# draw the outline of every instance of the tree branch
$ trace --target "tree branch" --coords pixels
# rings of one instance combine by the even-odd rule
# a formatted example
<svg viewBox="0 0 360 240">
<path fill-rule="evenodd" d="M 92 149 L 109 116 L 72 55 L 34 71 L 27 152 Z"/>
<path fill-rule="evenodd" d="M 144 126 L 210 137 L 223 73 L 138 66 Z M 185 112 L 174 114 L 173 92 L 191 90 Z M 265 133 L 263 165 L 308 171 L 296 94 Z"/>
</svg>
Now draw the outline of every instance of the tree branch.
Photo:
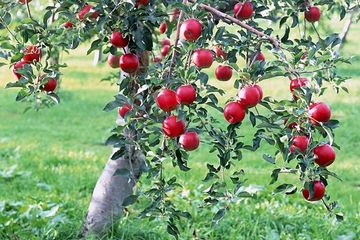
<svg viewBox="0 0 360 240">
<path fill-rule="evenodd" d="M 262 37 L 267 40 L 273 44 L 275 48 L 280 48 L 280 43 L 277 39 L 270 36 L 264 33 L 245 23 L 233 17 L 214 8 L 210 6 L 201 3 L 200 2 L 199 7 L 202 8 L 207 11 L 210 12 L 215 15 L 224 20 L 227 20 L 240 26 L 245 29 L 246 29 L 254 34 L 255 34 L 260 37 Z M 189 0 L 189 2 L 194 3 L 196 3 L 196 0 Z"/>
</svg>

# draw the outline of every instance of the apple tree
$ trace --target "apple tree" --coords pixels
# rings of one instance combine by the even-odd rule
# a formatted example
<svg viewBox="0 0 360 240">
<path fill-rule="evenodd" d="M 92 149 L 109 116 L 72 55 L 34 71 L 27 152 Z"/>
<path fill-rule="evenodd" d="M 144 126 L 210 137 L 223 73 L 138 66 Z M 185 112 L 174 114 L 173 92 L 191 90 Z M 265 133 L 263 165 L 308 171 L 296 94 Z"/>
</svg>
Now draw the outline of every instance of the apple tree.
<svg viewBox="0 0 360 240">
<path fill-rule="evenodd" d="M 59 85 L 61 70 L 67 64 L 52 60 L 62 51 L 68 51 L 92 40 L 88 52 L 100 49 L 108 56 L 109 67 L 119 69 L 119 73 L 109 75 L 105 80 L 115 82 L 119 88 L 118 94 L 104 108 L 105 112 L 118 110 L 117 122 L 105 144 L 113 146 L 113 151 L 95 186 L 81 234 L 101 233 L 121 216 L 124 207 L 140 201 L 146 205 L 139 216 L 151 218 L 162 217 L 168 232 L 176 237 L 181 233 L 177 222 L 191 218 L 191 214 L 177 204 L 173 195 L 183 189 L 176 177 L 166 173 L 166 168 L 173 167 L 192 174 L 188 162 L 192 161 L 191 151 L 204 146 L 210 146 L 210 153 L 218 159 L 217 163 L 203 162 L 203 206 L 218 209 L 212 220 L 215 225 L 230 209 L 231 203 L 253 194 L 245 191 L 244 171 L 240 161 L 244 151 L 257 151 L 262 143 L 271 145 L 275 151 L 263 154 L 264 159 L 275 166 L 271 174 L 271 184 L 275 184 L 282 173 L 298 175 L 299 183 L 281 183 L 274 187 L 274 193 L 294 194 L 300 191 L 306 201 L 322 201 L 328 211 L 332 212 L 340 219 L 336 202 L 331 202 L 326 187 L 330 177 L 339 178 L 326 168 L 336 159 L 335 149 L 340 149 L 334 138 L 334 130 L 340 123 L 332 118 L 329 104 L 318 100 L 330 87 L 336 91 L 347 90 L 342 83 L 347 79 L 337 74 L 336 65 L 347 60 L 333 52 L 341 42 L 338 34 L 322 35 L 318 28 L 318 23 L 339 14 L 342 18 L 357 5 L 356 1 L 260 0 L 246 1 L 182 0 L 108 0 L 91 2 L 60 0 L 47 4 L 35 15 L 32 0 L 5 0 L 0 3 L 0 64 L 13 68 L 14 78 L 6 87 L 19 89 L 16 100 L 26 102 L 30 108 L 38 109 L 59 103 L 61 96 Z M 289 96 L 285 99 L 267 95 L 267 89 L 261 89 L 262 81 L 271 81 L 272 78 L 283 78 L 283 84 L 289 87 Z M 225 91 L 209 82 L 211 70 L 217 80 L 226 82 L 239 93 L 223 102 Z M 252 142 L 244 141 L 242 127 L 244 121 L 250 122 L 254 129 Z"/>
</svg>

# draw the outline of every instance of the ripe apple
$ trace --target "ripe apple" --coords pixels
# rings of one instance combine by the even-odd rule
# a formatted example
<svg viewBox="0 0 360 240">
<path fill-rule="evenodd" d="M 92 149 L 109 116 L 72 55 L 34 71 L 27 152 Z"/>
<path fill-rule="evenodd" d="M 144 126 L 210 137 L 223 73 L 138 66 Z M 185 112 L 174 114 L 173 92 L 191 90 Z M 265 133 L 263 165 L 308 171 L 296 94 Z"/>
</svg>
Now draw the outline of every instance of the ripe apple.
<svg viewBox="0 0 360 240">
<path fill-rule="evenodd" d="M 312 6 L 307 9 L 309 10 L 306 10 L 304 16 L 305 14 L 305 19 L 310 22 L 312 23 L 315 22 L 319 21 L 321 16 L 321 12 L 319 8 L 315 6 Z"/>
<path fill-rule="evenodd" d="M 233 11 L 236 18 L 243 20 L 248 19 L 252 17 L 254 10 L 253 12 L 253 7 L 251 2 L 245 1 L 247 2 L 243 3 L 240 2 L 235 5 Z"/>
<path fill-rule="evenodd" d="M 310 121 L 315 125 L 319 123 L 317 122 L 326 122 L 330 120 L 331 116 L 331 112 L 330 108 L 326 103 L 322 102 L 318 102 L 311 104 L 309 108 Z"/>
<path fill-rule="evenodd" d="M 65 28 L 73 28 L 74 24 L 72 22 L 68 21 L 64 23 L 63 26 Z"/>
<path fill-rule="evenodd" d="M 31 46 L 25 47 L 27 48 L 23 51 L 24 55 L 22 60 L 28 63 L 31 63 L 35 61 L 35 62 L 39 62 L 42 55 L 42 53 L 41 48 L 38 47 L 34 45 L 29 45 Z"/>
<path fill-rule="evenodd" d="M 19 3 L 22 4 L 26 4 L 27 1 L 29 3 L 33 0 L 19 0 Z"/>
<path fill-rule="evenodd" d="M 163 47 L 162 45 L 161 51 L 160 51 L 162 56 L 164 57 L 168 54 L 170 49 L 170 45 L 164 45 Z"/>
<path fill-rule="evenodd" d="M 43 85 L 42 85 L 41 89 L 47 92 L 51 92 L 55 90 L 57 85 L 57 81 L 55 79 L 51 78 L 49 78 L 47 82 Z"/>
<path fill-rule="evenodd" d="M 191 151 L 197 149 L 200 143 L 199 137 L 197 133 L 193 131 L 189 132 L 187 132 L 180 136 L 179 142 L 183 149 L 187 151 Z"/>
<path fill-rule="evenodd" d="M 78 16 L 79 20 L 84 20 L 85 16 L 92 10 L 93 6 L 89 4 L 87 4 L 79 11 Z M 95 11 L 93 11 L 90 16 L 91 19 L 95 19 L 100 15 Z"/>
<path fill-rule="evenodd" d="M 258 53 L 254 53 L 256 54 L 256 58 L 255 59 L 256 61 L 260 61 L 265 62 L 265 58 L 262 52 L 256 52 Z"/>
<path fill-rule="evenodd" d="M 139 66 L 139 61 L 138 56 L 132 53 L 128 53 L 121 56 L 119 62 L 121 70 L 127 73 L 132 73 L 136 72 Z"/>
<path fill-rule="evenodd" d="M 111 68 L 119 68 L 119 66 L 120 56 L 114 55 L 111 54 L 111 52 L 108 56 L 108 57 L 107 61 Z"/>
<path fill-rule="evenodd" d="M 256 106 L 261 100 L 262 95 L 262 91 L 259 91 L 259 89 L 262 89 L 258 86 L 246 86 L 241 89 L 238 94 L 238 100 L 244 107 L 249 108 Z"/>
<path fill-rule="evenodd" d="M 262 100 L 263 96 L 263 92 L 262 88 L 258 85 L 254 84 L 256 85 L 252 85 L 258 90 L 259 95 L 259 99 L 260 97 L 259 102 Z"/>
<path fill-rule="evenodd" d="M 322 199 L 325 194 L 325 186 L 321 181 L 317 180 L 314 181 L 309 184 L 312 184 L 313 186 L 313 192 L 314 192 L 312 197 L 310 199 L 310 190 L 308 189 L 303 189 L 302 193 L 304 198 L 309 201 L 317 201 Z"/>
<path fill-rule="evenodd" d="M 190 18 L 183 22 L 180 28 L 180 35 L 182 39 L 189 41 L 194 41 L 198 39 L 201 35 L 202 29 L 202 25 L 199 21 L 199 20 L 192 18 Z"/>
<path fill-rule="evenodd" d="M 293 92 L 295 88 L 296 89 L 300 88 L 307 85 L 308 85 L 309 81 L 307 78 L 299 77 L 301 78 L 291 79 L 290 84 L 290 91 Z"/>
<path fill-rule="evenodd" d="M 177 108 L 177 102 L 176 93 L 172 90 L 168 89 L 164 89 L 158 94 L 156 99 L 158 107 L 164 111 L 167 112 L 169 112 Z"/>
<path fill-rule="evenodd" d="M 171 43 L 170 39 L 166 38 L 164 38 L 163 40 L 162 38 L 161 44 L 162 46 L 169 45 L 170 47 Z"/>
<path fill-rule="evenodd" d="M 129 37 L 123 37 L 122 33 L 118 31 L 113 31 L 110 37 L 110 43 L 115 47 L 119 48 L 123 48 L 127 46 L 129 41 L 128 38 Z"/>
<path fill-rule="evenodd" d="M 213 61 L 213 52 L 207 49 L 198 49 L 196 50 L 195 50 L 192 56 L 192 60 L 195 65 L 200 68 L 208 68 L 212 65 Z"/>
<path fill-rule="evenodd" d="M 125 104 L 118 109 L 118 112 L 121 117 L 124 118 L 127 113 L 131 110 L 132 110 L 132 106 L 129 104 L 127 103 Z"/>
<path fill-rule="evenodd" d="M 135 6 L 138 7 L 142 5 L 143 6 L 147 6 L 149 2 L 149 0 L 136 0 Z"/>
<path fill-rule="evenodd" d="M 195 101 L 196 97 L 196 91 L 192 85 L 183 85 L 179 87 L 176 92 L 177 101 L 178 103 L 183 105 L 187 104 L 191 104 Z"/>
<path fill-rule="evenodd" d="M 232 75 L 232 68 L 230 66 L 224 65 L 220 65 L 216 68 L 215 73 L 215 75 L 218 80 L 223 81 L 227 81 L 231 79 Z"/>
<path fill-rule="evenodd" d="M 161 34 L 165 33 L 167 29 L 167 25 L 166 22 L 163 22 L 160 24 L 159 31 Z"/>
<path fill-rule="evenodd" d="M 17 73 L 18 68 L 19 69 L 22 69 L 24 66 L 25 65 L 28 63 L 24 61 L 19 61 L 17 62 L 13 65 L 13 72 L 18 79 L 19 79 L 23 76 L 21 74 Z"/>
<path fill-rule="evenodd" d="M 315 156 L 315 161 L 319 166 L 324 167 L 331 165 L 335 160 L 336 156 L 336 154 L 333 148 L 333 147 L 328 144 L 324 144 L 319 146 L 318 146 L 313 149 L 313 152 Z"/>
<path fill-rule="evenodd" d="M 303 153 L 305 153 L 308 147 L 309 141 L 308 137 L 300 135 L 301 136 L 294 136 L 292 140 L 292 145 L 290 146 L 290 150 L 293 154 L 296 150 L 296 149 L 300 150 Z"/>
<path fill-rule="evenodd" d="M 181 135 L 185 132 L 185 121 L 182 119 L 178 120 L 176 115 L 171 115 L 164 120 L 162 124 L 162 128 L 165 135 L 171 138 L 179 137 Z"/>
<path fill-rule="evenodd" d="M 155 63 L 158 63 L 162 61 L 162 56 L 156 56 L 153 58 L 153 62 Z"/>
<path fill-rule="evenodd" d="M 244 119 L 245 115 L 245 110 L 243 106 L 239 103 L 236 101 L 232 102 L 230 102 L 225 106 L 224 111 L 224 116 L 227 121 L 231 124 L 235 124 L 240 122 Z"/>
<path fill-rule="evenodd" d="M 227 55 L 222 48 L 222 46 L 220 45 L 218 45 L 214 47 L 215 54 L 217 58 L 222 58 L 220 59 L 224 60 L 226 59 L 226 55 Z"/>
</svg>

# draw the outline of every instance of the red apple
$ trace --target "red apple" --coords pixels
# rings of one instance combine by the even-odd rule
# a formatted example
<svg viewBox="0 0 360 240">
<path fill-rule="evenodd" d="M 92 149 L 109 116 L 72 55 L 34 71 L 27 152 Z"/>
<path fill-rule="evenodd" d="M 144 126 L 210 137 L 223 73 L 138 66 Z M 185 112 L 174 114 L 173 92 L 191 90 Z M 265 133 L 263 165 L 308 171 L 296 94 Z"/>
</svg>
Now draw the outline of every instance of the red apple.
<svg viewBox="0 0 360 240">
<path fill-rule="evenodd" d="M 311 6 L 313 7 L 309 7 L 307 11 L 306 9 L 304 16 L 305 14 L 305 19 L 310 22 L 312 23 L 315 22 L 319 21 L 321 16 L 321 12 L 319 8 L 315 6 Z"/>
<path fill-rule="evenodd" d="M 238 100 L 244 107 L 249 108 L 256 106 L 261 100 L 262 91 L 259 91 L 259 85 L 258 87 L 254 86 L 246 86 L 241 89 L 238 94 Z"/>
<path fill-rule="evenodd" d="M 136 0 L 135 6 L 138 7 L 142 5 L 143 6 L 147 6 L 149 2 L 149 0 Z"/>
<path fill-rule="evenodd" d="M 156 99 L 158 107 L 164 111 L 167 112 L 169 112 L 177 108 L 177 102 L 176 93 L 172 90 L 168 89 L 164 89 L 158 94 Z"/>
<path fill-rule="evenodd" d="M 180 136 L 179 142 L 183 149 L 187 151 L 191 151 L 197 149 L 200 143 L 199 137 L 197 133 L 195 132 L 186 132 L 186 133 Z"/>
<path fill-rule="evenodd" d="M 315 156 L 315 161 L 319 166 L 324 167 L 331 165 L 335 160 L 336 156 L 336 154 L 333 148 L 333 147 L 328 144 L 324 144 L 319 146 L 318 146 L 313 149 L 313 152 Z"/>
<path fill-rule="evenodd" d="M 224 65 L 220 65 L 216 68 L 215 73 L 215 75 L 218 80 L 223 81 L 227 81 L 231 79 L 232 75 L 232 68 L 230 66 Z"/>
<path fill-rule="evenodd" d="M 63 26 L 65 28 L 73 28 L 74 24 L 72 22 L 68 21 L 64 23 Z"/>
<path fill-rule="evenodd" d="M 89 4 L 87 4 L 79 11 L 78 16 L 79 20 L 84 20 L 85 16 L 92 10 L 93 6 Z M 100 15 L 95 11 L 93 11 L 90 16 L 91 19 L 95 19 Z"/>
<path fill-rule="evenodd" d="M 197 19 L 191 18 L 183 22 L 180 28 L 180 35 L 182 39 L 189 41 L 193 41 L 197 40 L 200 36 L 202 31 L 202 25 Z"/>
<path fill-rule="evenodd" d="M 192 56 L 192 60 L 195 65 L 200 68 L 208 68 L 212 65 L 213 61 L 213 55 L 212 51 L 205 49 L 199 49 L 195 50 Z"/>
<path fill-rule="evenodd" d="M 27 1 L 29 3 L 33 0 L 19 0 L 19 3 L 22 4 L 26 4 Z"/>
<path fill-rule="evenodd" d="M 218 45 L 214 47 L 214 50 L 217 58 L 222 58 L 220 59 L 224 60 L 226 59 L 226 55 L 227 55 L 222 48 L 222 46 L 220 45 Z"/>
<path fill-rule="evenodd" d="M 127 103 L 125 104 L 118 109 L 118 112 L 121 117 L 124 118 L 129 111 L 132 110 L 132 106 L 129 104 Z"/>
<path fill-rule="evenodd" d="M 24 55 L 22 60 L 28 63 L 31 63 L 35 61 L 35 62 L 39 62 L 42 54 L 42 52 L 40 48 L 34 45 L 29 45 L 31 46 L 25 47 L 27 48 L 23 51 Z"/>
<path fill-rule="evenodd" d="M 162 46 L 169 45 L 170 47 L 171 43 L 170 39 L 166 38 L 164 38 L 163 40 L 162 38 L 161 44 Z"/>
<path fill-rule="evenodd" d="M 310 190 L 308 189 L 303 189 L 302 193 L 304 198 L 309 201 L 317 201 L 322 199 L 325 194 L 325 186 L 321 181 L 317 180 L 314 181 L 309 184 L 312 184 L 313 186 L 313 192 L 314 192 L 312 197 L 310 199 Z"/>
<path fill-rule="evenodd" d="M 308 85 L 309 81 L 307 78 L 299 77 L 301 78 L 291 79 L 290 84 L 290 91 L 293 92 L 295 88 L 296 89 L 300 88 L 307 85 Z"/>
<path fill-rule="evenodd" d="M 164 45 L 163 47 L 162 45 L 161 51 L 160 51 L 162 56 L 164 57 L 169 53 L 170 47 L 169 45 Z"/>
<path fill-rule="evenodd" d="M 235 5 L 233 10 L 235 17 L 242 20 L 251 18 L 253 14 L 254 11 L 253 10 L 252 3 L 247 1 L 244 3 L 238 3 Z"/>
<path fill-rule="evenodd" d="M 44 85 L 43 84 L 41 88 L 45 91 L 47 92 L 51 92 L 55 90 L 57 85 L 57 81 L 54 79 L 53 78 L 49 78 L 47 82 Z"/>
<path fill-rule="evenodd" d="M 25 65 L 28 63 L 24 61 L 19 61 L 17 62 L 13 65 L 13 72 L 18 79 L 19 79 L 23 76 L 21 74 L 17 73 L 18 68 L 19 69 L 22 69 L 24 66 Z"/>
<path fill-rule="evenodd" d="M 139 61 L 138 56 L 132 53 L 128 53 L 121 56 L 119 62 L 120 67 L 122 70 L 123 71 L 127 73 L 132 73 L 136 72 L 139 66 Z"/>
<path fill-rule="evenodd" d="M 108 56 L 108 57 L 107 61 L 110 67 L 113 68 L 119 68 L 119 66 L 120 56 L 114 55 L 112 55 L 111 52 Z"/>
<path fill-rule="evenodd" d="M 163 22 L 160 24 L 159 31 L 161 34 L 165 33 L 167 29 L 167 25 L 166 22 Z"/>
<path fill-rule="evenodd" d="M 177 101 L 178 103 L 183 105 L 187 104 L 191 104 L 195 101 L 196 97 L 196 91 L 192 85 L 183 85 L 179 87 L 176 92 Z"/>
<path fill-rule="evenodd" d="M 181 119 L 179 120 L 178 120 L 176 115 L 171 115 L 164 120 L 162 124 L 162 128 L 165 135 L 172 138 L 178 137 L 184 133 L 185 131 L 185 121 Z"/>
<path fill-rule="evenodd" d="M 292 140 L 292 145 L 290 146 L 290 150 L 293 154 L 296 150 L 296 149 L 300 150 L 303 153 L 305 153 L 308 147 L 309 141 L 308 137 L 306 136 L 294 136 Z"/>
<path fill-rule="evenodd" d="M 123 37 L 122 33 L 117 31 L 113 31 L 110 37 L 110 43 L 115 47 L 119 48 L 123 48 L 127 46 L 129 41 L 128 38 L 129 37 Z"/>
<path fill-rule="evenodd" d="M 310 119 L 312 123 L 316 125 L 319 122 L 326 122 L 330 120 L 331 116 L 331 112 L 330 108 L 326 103 L 322 102 L 318 102 L 310 105 L 309 110 Z"/>
<path fill-rule="evenodd" d="M 265 58 L 262 52 L 256 52 L 258 53 L 254 53 L 256 54 L 256 58 L 255 59 L 256 61 L 260 61 L 264 62 L 265 60 Z"/>
<path fill-rule="evenodd" d="M 259 102 L 262 100 L 263 96 L 263 92 L 262 88 L 258 85 L 254 84 L 256 85 L 252 85 L 258 90 L 259 94 L 259 98 L 260 98 Z"/>
<path fill-rule="evenodd" d="M 231 124 L 235 124 L 240 122 L 244 119 L 245 115 L 245 110 L 243 106 L 239 103 L 235 101 L 234 102 L 230 102 L 225 106 L 224 111 L 224 116 L 227 121 Z"/>
</svg>

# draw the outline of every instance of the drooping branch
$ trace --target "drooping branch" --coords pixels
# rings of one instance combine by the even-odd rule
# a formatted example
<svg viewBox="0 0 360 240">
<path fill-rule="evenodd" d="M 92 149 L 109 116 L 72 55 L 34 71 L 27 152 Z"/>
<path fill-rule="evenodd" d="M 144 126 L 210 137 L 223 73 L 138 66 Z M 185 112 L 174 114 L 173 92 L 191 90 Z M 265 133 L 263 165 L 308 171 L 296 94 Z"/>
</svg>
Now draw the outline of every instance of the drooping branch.
<svg viewBox="0 0 360 240">
<path fill-rule="evenodd" d="M 200 3 L 199 6 L 201 8 L 224 20 L 226 21 L 224 22 L 229 22 L 236 24 L 245 29 L 260 37 L 261 37 L 267 40 L 273 44 L 275 48 L 280 48 L 280 41 L 275 38 L 270 36 L 239 20 L 233 17 L 214 8 L 205 4 Z M 190 0 L 188 1 L 195 4 L 197 0 Z"/>
</svg>

